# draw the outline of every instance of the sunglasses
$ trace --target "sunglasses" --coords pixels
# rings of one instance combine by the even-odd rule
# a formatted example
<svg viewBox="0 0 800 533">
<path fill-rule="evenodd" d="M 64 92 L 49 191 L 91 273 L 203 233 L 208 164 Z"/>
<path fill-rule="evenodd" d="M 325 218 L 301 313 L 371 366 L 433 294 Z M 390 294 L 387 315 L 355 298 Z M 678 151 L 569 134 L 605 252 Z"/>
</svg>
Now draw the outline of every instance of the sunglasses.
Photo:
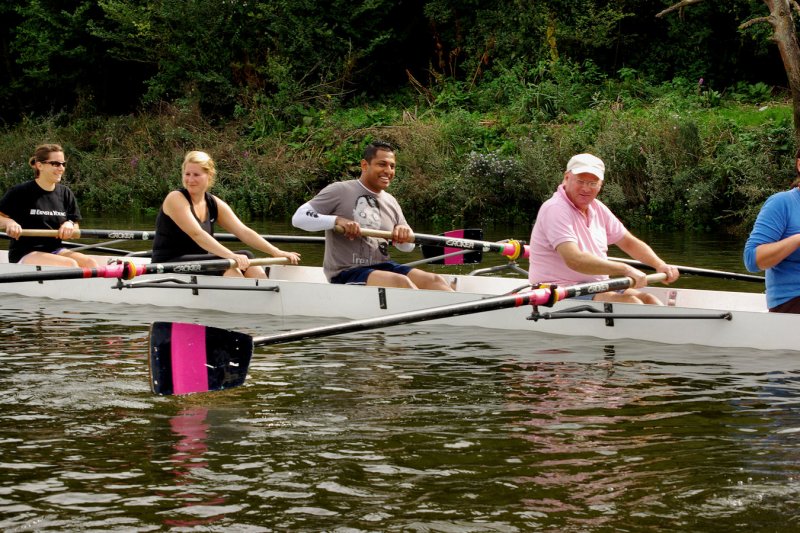
<svg viewBox="0 0 800 533">
<path fill-rule="evenodd" d="M 595 181 L 589 181 L 578 179 L 576 178 L 576 182 L 579 186 L 583 186 L 587 187 L 591 189 L 599 189 L 603 183 L 599 180 Z"/>
<path fill-rule="evenodd" d="M 66 167 L 67 163 L 66 161 L 61 161 L 50 160 L 46 161 L 41 161 L 41 163 L 46 164 L 48 164 L 54 167 Z"/>
</svg>

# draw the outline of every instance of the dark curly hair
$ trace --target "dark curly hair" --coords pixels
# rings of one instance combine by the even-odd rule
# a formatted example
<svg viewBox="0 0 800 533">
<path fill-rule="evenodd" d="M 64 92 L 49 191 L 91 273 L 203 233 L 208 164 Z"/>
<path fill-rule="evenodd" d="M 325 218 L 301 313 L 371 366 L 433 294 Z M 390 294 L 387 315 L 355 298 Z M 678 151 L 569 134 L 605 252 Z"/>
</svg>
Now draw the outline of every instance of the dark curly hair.
<svg viewBox="0 0 800 533">
<path fill-rule="evenodd" d="M 374 157 L 375 157 L 378 151 L 385 151 L 394 153 L 395 151 L 394 147 L 389 143 L 385 141 L 379 140 L 375 140 L 370 143 L 364 148 L 363 155 L 363 159 L 370 163 Z"/>
</svg>

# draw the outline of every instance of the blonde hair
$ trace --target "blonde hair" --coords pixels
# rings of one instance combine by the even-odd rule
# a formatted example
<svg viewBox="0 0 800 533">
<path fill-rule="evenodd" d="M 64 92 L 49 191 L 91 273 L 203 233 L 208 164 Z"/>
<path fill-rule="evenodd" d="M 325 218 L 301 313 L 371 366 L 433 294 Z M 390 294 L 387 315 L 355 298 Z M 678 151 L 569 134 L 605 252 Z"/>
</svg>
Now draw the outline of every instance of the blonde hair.
<svg viewBox="0 0 800 533">
<path fill-rule="evenodd" d="M 42 144 L 36 147 L 34 154 L 29 160 L 29 164 L 33 169 L 35 178 L 38 178 L 40 172 L 36 165 L 37 162 L 43 162 L 48 160 L 51 153 L 54 152 L 64 152 L 63 148 L 58 144 L 54 144 Z"/>
<path fill-rule="evenodd" d="M 190 151 L 185 156 L 182 166 L 182 174 L 184 173 L 187 164 L 198 164 L 209 176 L 209 188 L 214 185 L 216 174 L 216 167 L 214 162 L 210 155 L 202 151 Z"/>
</svg>

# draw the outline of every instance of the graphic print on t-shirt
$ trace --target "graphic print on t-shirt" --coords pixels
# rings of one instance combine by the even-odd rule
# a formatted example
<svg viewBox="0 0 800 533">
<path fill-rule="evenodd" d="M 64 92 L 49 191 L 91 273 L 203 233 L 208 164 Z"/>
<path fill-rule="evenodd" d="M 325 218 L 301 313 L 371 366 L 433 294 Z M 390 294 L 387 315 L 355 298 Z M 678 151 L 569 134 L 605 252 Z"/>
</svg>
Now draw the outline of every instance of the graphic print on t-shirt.
<svg viewBox="0 0 800 533">
<path fill-rule="evenodd" d="M 376 197 L 369 195 L 362 195 L 357 198 L 355 206 L 353 210 L 353 220 L 357 222 L 363 228 L 379 230 L 381 227 L 381 216 L 380 203 Z M 385 257 L 388 256 L 388 242 L 383 239 L 379 239 L 371 237 L 365 237 L 364 242 L 357 253 L 353 253 L 353 265 L 365 265 L 375 263 L 371 256 L 371 248 L 366 242 L 371 241 L 377 244 L 378 251 Z"/>
</svg>

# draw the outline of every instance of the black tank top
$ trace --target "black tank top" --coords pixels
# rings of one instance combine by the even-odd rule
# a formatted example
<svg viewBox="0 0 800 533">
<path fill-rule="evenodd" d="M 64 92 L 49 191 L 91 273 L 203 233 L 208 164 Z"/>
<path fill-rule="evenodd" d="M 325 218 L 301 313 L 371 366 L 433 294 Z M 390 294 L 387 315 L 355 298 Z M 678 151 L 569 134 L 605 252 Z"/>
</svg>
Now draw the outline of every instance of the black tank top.
<svg viewBox="0 0 800 533">
<path fill-rule="evenodd" d="M 196 254 L 207 254 L 208 252 L 195 243 L 169 216 L 165 214 L 162 207 L 157 216 L 155 236 L 154 236 L 151 262 L 168 262 L 172 259 L 185 255 Z M 218 209 L 215 197 L 206 191 L 205 196 L 208 212 L 207 221 L 201 222 L 194 211 L 189 193 L 186 188 L 178 189 L 189 202 L 192 214 L 206 232 L 213 235 L 214 227 L 218 214 Z"/>
</svg>

